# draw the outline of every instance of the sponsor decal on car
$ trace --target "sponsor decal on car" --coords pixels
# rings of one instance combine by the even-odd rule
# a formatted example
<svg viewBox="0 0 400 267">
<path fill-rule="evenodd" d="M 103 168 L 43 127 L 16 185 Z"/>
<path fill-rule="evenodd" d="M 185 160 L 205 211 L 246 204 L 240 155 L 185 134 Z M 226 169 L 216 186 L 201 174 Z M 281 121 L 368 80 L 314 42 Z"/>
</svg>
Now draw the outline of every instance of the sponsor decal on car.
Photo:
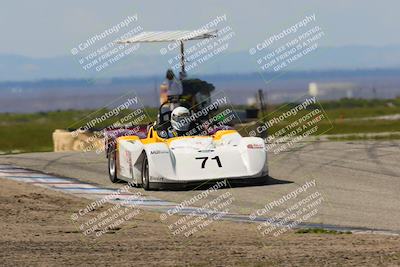
<svg viewBox="0 0 400 267">
<path fill-rule="evenodd" d="M 162 150 L 154 150 L 150 152 L 151 155 L 164 154 L 168 154 L 169 152 L 170 151 Z"/>
<path fill-rule="evenodd" d="M 248 143 L 247 148 L 252 149 L 262 149 L 265 147 L 261 144 L 249 144 Z"/>
</svg>

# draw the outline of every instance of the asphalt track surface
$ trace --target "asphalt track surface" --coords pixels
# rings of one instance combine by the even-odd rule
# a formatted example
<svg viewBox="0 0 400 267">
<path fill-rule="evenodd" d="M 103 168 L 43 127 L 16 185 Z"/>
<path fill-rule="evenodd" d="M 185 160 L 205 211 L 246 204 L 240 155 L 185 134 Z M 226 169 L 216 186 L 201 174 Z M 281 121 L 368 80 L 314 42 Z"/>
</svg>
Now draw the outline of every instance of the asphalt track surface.
<svg viewBox="0 0 400 267">
<path fill-rule="evenodd" d="M 306 221 L 311 223 L 349 227 L 363 227 L 371 229 L 389 230 L 400 234 L 400 141 L 386 141 L 384 142 L 315 142 L 305 143 L 299 148 L 287 150 L 276 155 L 270 152 L 269 158 L 270 178 L 262 185 L 240 186 L 230 186 L 212 193 L 210 197 L 216 197 L 228 191 L 233 195 L 234 200 L 229 208 L 229 212 L 244 215 L 253 214 L 269 203 L 273 202 L 294 191 L 306 183 L 315 180 L 317 184 L 295 198 L 284 202 L 264 215 L 271 216 L 277 214 L 313 193 L 317 192 L 323 197 L 323 201 L 317 206 L 319 212 Z M 79 179 L 81 181 L 94 183 L 109 188 L 121 188 L 125 183 L 113 184 L 108 180 L 107 163 L 104 154 L 72 152 L 56 153 L 48 153 L 34 153 L 0 156 L 0 164 L 10 164 L 57 175 Z M 137 188 L 143 195 L 176 203 L 186 201 L 201 193 L 203 189 L 180 191 L 147 191 Z M 194 206 L 201 206 L 206 202 L 198 201 Z"/>
</svg>

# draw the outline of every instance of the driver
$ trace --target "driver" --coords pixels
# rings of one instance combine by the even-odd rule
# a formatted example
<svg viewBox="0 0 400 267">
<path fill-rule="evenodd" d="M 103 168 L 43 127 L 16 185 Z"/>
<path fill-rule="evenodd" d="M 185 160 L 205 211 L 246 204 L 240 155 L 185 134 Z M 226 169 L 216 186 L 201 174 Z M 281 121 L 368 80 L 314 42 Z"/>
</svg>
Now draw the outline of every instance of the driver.
<svg viewBox="0 0 400 267">
<path fill-rule="evenodd" d="M 168 137 L 172 137 L 181 136 L 185 135 L 190 129 L 192 124 L 190 116 L 190 112 L 187 108 L 180 106 L 181 107 L 177 107 L 172 111 L 171 116 L 171 125 L 172 127 L 168 129 Z"/>
</svg>

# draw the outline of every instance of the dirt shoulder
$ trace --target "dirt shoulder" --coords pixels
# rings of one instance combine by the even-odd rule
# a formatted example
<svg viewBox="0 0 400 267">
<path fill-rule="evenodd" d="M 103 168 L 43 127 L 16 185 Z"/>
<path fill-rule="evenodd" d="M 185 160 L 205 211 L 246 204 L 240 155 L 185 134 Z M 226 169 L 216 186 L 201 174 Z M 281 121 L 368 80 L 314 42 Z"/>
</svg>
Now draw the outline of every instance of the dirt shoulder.
<svg viewBox="0 0 400 267">
<path fill-rule="evenodd" d="M 9 266 L 37 266 L 86 265 L 109 266 L 113 265 L 132 266 L 285 266 L 319 266 L 323 265 L 352 266 L 392 266 L 400 264 L 400 237 L 375 235 L 333 234 L 298 234 L 290 232 L 277 237 L 262 237 L 253 224 L 225 222 L 215 222 L 188 238 L 181 235 L 173 236 L 169 230 L 166 223 L 161 221 L 158 213 L 143 211 L 137 216 L 98 238 L 85 237 L 71 221 L 71 214 L 86 206 L 90 201 L 24 183 L 0 179 L 0 236 L 0 253 L 2 265 Z M 92 212 L 95 215 L 108 207 L 104 207 Z"/>
</svg>

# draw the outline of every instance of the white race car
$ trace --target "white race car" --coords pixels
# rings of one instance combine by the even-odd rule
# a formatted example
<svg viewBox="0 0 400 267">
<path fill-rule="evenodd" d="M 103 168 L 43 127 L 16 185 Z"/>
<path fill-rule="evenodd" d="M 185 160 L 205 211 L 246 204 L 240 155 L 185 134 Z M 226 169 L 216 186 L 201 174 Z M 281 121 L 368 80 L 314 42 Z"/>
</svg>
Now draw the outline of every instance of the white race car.
<svg viewBox="0 0 400 267">
<path fill-rule="evenodd" d="M 236 130 L 228 129 L 219 130 L 206 136 L 188 136 L 166 137 L 165 130 L 154 125 L 143 131 L 136 131 L 134 135 L 120 134 L 111 138 L 106 138 L 109 174 L 111 182 L 116 182 L 121 179 L 142 187 L 146 190 L 165 187 L 163 185 L 172 185 L 194 183 L 202 183 L 213 180 L 234 179 L 257 180 L 266 179 L 268 175 L 267 156 L 264 139 L 256 137 L 242 137 Z"/>
</svg>

